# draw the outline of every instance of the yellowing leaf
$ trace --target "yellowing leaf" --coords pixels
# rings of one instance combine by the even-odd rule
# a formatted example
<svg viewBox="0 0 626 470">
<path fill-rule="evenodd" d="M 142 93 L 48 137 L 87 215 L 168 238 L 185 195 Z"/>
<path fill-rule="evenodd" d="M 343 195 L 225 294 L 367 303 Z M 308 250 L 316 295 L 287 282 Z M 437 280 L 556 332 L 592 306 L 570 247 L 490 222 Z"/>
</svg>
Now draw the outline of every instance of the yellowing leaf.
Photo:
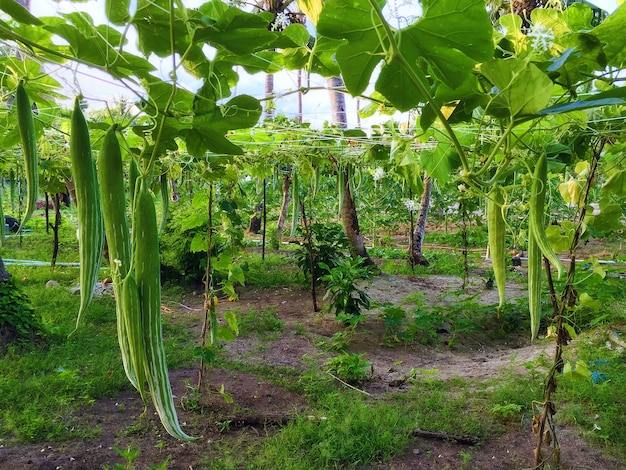
<svg viewBox="0 0 626 470">
<path fill-rule="evenodd" d="M 589 162 L 585 161 L 581 161 L 576 164 L 574 171 L 577 174 L 579 178 L 586 178 L 590 168 L 590 166 Z"/>
<path fill-rule="evenodd" d="M 588 293 L 584 292 L 579 295 L 579 304 L 581 307 L 585 307 L 590 309 L 594 311 L 594 312 L 598 312 L 602 306 L 602 302 L 598 300 L 593 299 Z"/>
<path fill-rule="evenodd" d="M 316 27 L 323 4 L 322 0 L 297 0 L 298 7 L 310 20 Z"/>
<path fill-rule="evenodd" d="M 579 182 L 573 178 L 568 181 L 560 184 L 558 188 L 561 195 L 564 201 L 570 204 L 575 206 L 579 205 L 582 188 Z"/>
<path fill-rule="evenodd" d="M 565 363 L 563 370 L 563 375 L 570 375 L 571 378 L 575 380 L 588 380 L 592 377 L 588 368 L 588 367 L 584 361 L 577 361 L 571 362 L 569 361 Z"/>
</svg>

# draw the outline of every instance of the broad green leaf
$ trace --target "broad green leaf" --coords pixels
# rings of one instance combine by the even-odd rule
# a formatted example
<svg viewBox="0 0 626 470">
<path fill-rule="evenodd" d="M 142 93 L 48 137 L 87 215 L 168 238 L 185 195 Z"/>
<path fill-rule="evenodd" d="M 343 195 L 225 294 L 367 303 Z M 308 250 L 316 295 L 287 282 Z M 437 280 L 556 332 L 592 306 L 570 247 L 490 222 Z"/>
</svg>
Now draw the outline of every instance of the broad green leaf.
<svg viewBox="0 0 626 470">
<path fill-rule="evenodd" d="M 603 187 L 603 192 L 613 193 L 618 196 L 626 196 L 626 171 L 619 169 L 611 174 L 607 180 Z"/>
<path fill-rule="evenodd" d="M 242 285 L 246 284 L 245 283 L 245 275 L 242 269 L 239 265 L 234 264 L 230 264 L 229 267 L 228 279 L 232 282 L 236 282 Z"/>
<path fill-rule="evenodd" d="M 206 23 L 213 23 L 223 15 L 229 7 L 226 3 L 220 0 L 212 0 L 205 3 L 198 7 L 198 11 L 203 15 L 202 20 Z"/>
<path fill-rule="evenodd" d="M 420 154 L 420 160 L 422 166 L 429 176 L 437 180 L 440 184 L 444 184 L 450 180 L 453 176 L 454 171 L 461 166 L 460 159 L 452 144 L 447 142 L 438 143 L 434 150 L 423 150 Z"/>
<path fill-rule="evenodd" d="M 593 299 L 587 292 L 584 292 L 579 295 L 578 301 L 580 306 L 583 307 L 588 308 L 594 311 L 594 312 L 598 312 L 602 306 L 602 302 L 598 300 Z"/>
<path fill-rule="evenodd" d="M 370 83 L 371 75 L 376 66 L 382 59 L 386 60 L 376 83 L 376 90 L 382 94 L 399 110 L 408 110 L 429 99 L 427 73 L 455 90 L 469 79 L 477 62 L 489 59 L 493 54 L 492 27 L 482 0 L 429 0 L 422 2 L 423 16 L 412 25 L 395 33 L 394 41 L 398 44 L 398 53 L 392 53 L 381 19 L 366 0 L 353 0 L 349 1 L 327 0 L 321 13 L 317 31 L 322 35 L 339 40 L 346 40 L 337 49 L 336 58 L 347 88 L 353 95 L 362 93 Z"/>
<path fill-rule="evenodd" d="M 17 21 L 24 24 L 33 25 L 41 25 L 42 23 L 39 19 L 31 14 L 30 11 L 23 6 L 15 0 L 0 0 L 0 9 Z"/>
<path fill-rule="evenodd" d="M 255 74 L 261 72 L 272 74 L 283 70 L 283 66 L 285 65 L 285 55 L 274 51 L 260 51 L 253 54 L 246 55 L 220 54 L 220 60 L 231 62 L 232 65 L 240 65 L 248 74 Z M 300 63 L 301 67 L 306 63 Z"/>
<path fill-rule="evenodd" d="M 199 253 L 206 252 L 208 244 L 207 237 L 205 233 L 196 233 L 193 237 L 190 244 L 189 251 L 192 253 Z M 206 223 L 206 214 L 204 220 Z"/>
<path fill-rule="evenodd" d="M 593 12 L 590 7 L 591 6 L 581 3 L 573 3 L 564 10 L 561 15 L 572 31 L 588 31 L 592 29 Z"/>
<path fill-rule="evenodd" d="M 564 221 L 563 226 L 553 225 L 549 225 L 546 229 L 546 234 L 551 246 L 556 253 L 564 252 L 569 250 L 575 233 L 575 227 L 568 221 Z M 564 223 L 568 222 L 568 224 Z"/>
<path fill-rule="evenodd" d="M 343 41 L 340 41 L 322 36 L 316 39 L 315 44 L 311 53 L 311 59 L 308 65 L 310 73 L 318 73 L 323 76 L 327 77 L 332 76 L 339 76 L 341 71 L 335 59 L 335 52 L 338 46 Z"/>
<path fill-rule="evenodd" d="M 591 215 L 589 218 L 589 225 L 591 225 L 595 231 L 602 233 L 607 233 L 623 229 L 622 221 L 624 214 L 620 205 L 607 199 L 600 200 L 600 213 L 596 215 Z"/>
<path fill-rule="evenodd" d="M 283 49 L 297 47 L 306 47 L 312 37 L 304 25 L 300 24 L 290 24 L 282 31 L 275 34 L 275 40 L 272 46 Z"/>
<path fill-rule="evenodd" d="M 579 360 L 574 362 L 568 361 L 564 364 L 562 375 L 571 377 L 574 380 L 590 380 L 591 376 L 590 372 L 587 365 L 584 361 Z"/>
<path fill-rule="evenodd" d="M 619 68 L 624 66 L 626 62 L 626 36 L 623 31 L 626 27 L 626 4 L 621 4 L 618 9 L 606 18 L 602 23 L 592 30 L 592 34 L 599 38 L 604 45 L 603 48 L 607 58 L 608 64 Z"/>
<path fill-rule="evenodd" d="M 606 271 L 600 263 L 598 259 L 594 257 L 590 257 L 589 261 L 593 267 L 593 271 L 596 275 L 602 279 L 606 277 L 607 273 Z"/>
<path fill-rule="evenodd" d="M 497 59 L 482 64 L 480 70 L 484 77 L 490 82 L 493 87 L 490 93 L 493 97 L 487 109 L 489 113 L 498 116 L 511 116 L 515 118 L 522 118 L 536 115 L 541 110 L 546 107 L 551 98 L 553 85 L 549 77 L 545 74 L 535 65 L 519 59 Z"/>
<path fill-rule="evenodd" d="M 130 4 L 130 0 L 105 0 L 105 8 L 106 14 L 110 22 L 116 25 L 120 26 L 124 25 L 129 21 L 131 17 L 129 12 Z"/>
<path fill-rule="evenodd" d="M 138 37 L 137 45 L 146 58 L 152 53 L 160 57 L 168 57 L 173 53 L 184 54 L 189 45 L 188 36 L 188 26 L 185 17 L 181 16 L 170 17 L 170 0 L 138 0 L 136 10 L 131 23 L 136 28 Z M 171 36 L 175 37 L 174 48 L 172 52 Z"/>
<path fill-rule="evenodd" d="M 368 0 L 327 0 L 321 12 L 318 24 L 318 33 L 333 39 L 345 39 L 346 41 L 337 48 L 336 59 L 341 69 L 342 75 L 346 88 L 354 95 L 362 94 L 369 84 L 371 75 L 376 66 L 382 59 L 383 47 L 380 43 L 379 32 L 381 32 L 382 24 L 380 19 L 372 14 L 372 9 Z M 385 3 L 380 0 L 376 0 L 381 5 Z"/>
<path fill-rule="evenodd" d="M 228 326 L 224 325 L 218 325 L 217 330 L 217 334 L 219 339 L 229 342 L 235 339 L 237 337 L 234 333 Z"/>
<path fill-rule="evenodd" d="M 259 101 L 249 95 L 240 95 L 214 109 L 210 108 L 208 98 L 198 97 L 195 101 L 203 100 L 206 102 L 198 109 L 201 113 L 194 116 L 191 129 L 184 129 L 181 134 L 185 140 L 190 154 L 196 157 L 203 157 L 206 151 L 210 151 L 220 154 L 242 154 L 243 150 L 238 146 L 228 140 L 225 135 L 231 130 L 251 127 L 258 122 L 262 111 Z"/>
<path fill-rule="evenodd" d="M 522 31 L 522 26 L 523 22 L 521 17 L 519 15 L 511 13 L 501 16 L 498 21 L 500 25 L 504 30 L 505 35 L 514 49 L 514 51 L 519 57 L 525 51 L 526 47 L 527 36 Z"/>
<path fill-rule="evenodd" d="M 228 327 L 238 336 L 239 335 L 239 331 L 237 314 L 230 310 L 225 312 L 224 313 L 224 318 L 227 323 Z"/>
<path fill-rule="evenodd" d="M 189 216 L 185 217 L 181 223 L 180 228 L 181 231 L 192 230 L 204 226 L 207 222 L 207 216 L 205 211 L 194 211 Z M 205 204 L 202 208 L 203 209 L 207 208 Z M 206 243 L 204 247 L 206 250 Z"/>
<path fill-rule="evenodd" d="M 408 161 L 406 164 L 397 166 L 394 167 L 394 171 L 404 179 L 404 180 L 409 186 L 414 196 L 415 195 L 421 195 L 424 189 L 421 169 L 417 163 L 413 163 L 409 164 Z"/>
<path fill-rule="evenodd" d="M 277 33 L 269 31 L 267 27 L 274 16 L 268 13 L 254 14 L 245 12 L 236 8 L 229 8 L 216 22 L 205 27 L 199 27 L 194 31 L 193 42 L 207 43 L 213 46 L 222 48 L 236 55 L 245 55 L 254 53 L 272 44 L 277 38 Z"/>
<path fill-rule="evenodd" d="M 407 48 L 414 46 L 419 48 L 421 56 L 426 59 L 430 68 L 438 79 L 452 88 L 459 87 L 471 72 L 475 64 L 492 58 L 494 50 L 493 39 L 493 28 L 482 0 L 427 0 L 422 2 L 423 14 L 415 24 L 403 30 L 402 40 L 407 39 L 408 44 L 400 43 L 402 53 L 407 52 Z"/>
</svg>

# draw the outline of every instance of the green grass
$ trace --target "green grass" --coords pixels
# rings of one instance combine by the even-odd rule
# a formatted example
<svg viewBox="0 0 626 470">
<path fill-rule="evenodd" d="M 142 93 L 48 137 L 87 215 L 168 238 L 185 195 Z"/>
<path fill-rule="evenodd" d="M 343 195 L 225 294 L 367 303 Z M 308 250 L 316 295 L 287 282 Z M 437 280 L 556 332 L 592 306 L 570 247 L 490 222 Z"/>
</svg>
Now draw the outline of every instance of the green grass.
<svg viewBox="0 0 626 470">
<path fill-rule="evenodd" d="M 626 350 L 611 341 L 611 335 L 621 330 L 608 328 L 599 329 L 592 334 L 583 334 L 579 339 L 575 357 L 567 349 L 565 353 L 566 358 L 585 362 L 592 375 L 592 380 L 577 380 L 574 376 L 564 375 L 560 380 L 555 399 L 563 401 L 561 420 L 567 423 L 578 424 L 586 435 L 596 442 L 618 446 L 626 457 L 626 395 L 623 390 L 626 385 Z M 623 341 L 625 336 L 623 332 L 619 336 Z"/>
<path fill-rule="evenodd" d="M 89 438 L 97 434 L 98 430 L 85 423 L 78 423 L 73 417 L 78 409 L 104 396 L 115 396 L 130 386 L 123 370 L 117 337 L 114 299 L 109 295 L 95 298 L 85 315 L 78 330 L 68 338 L 75 326 L 80 297 L 70 293 L 68 288 L 77 284 L 78 269 L 72 268 L 57 268 L 54 272 L 47 267 L 10 267 L 10 271 L 16 279 L 25 279 L 25 290 L 34 309 L 41 317 L 45 331 L 42 344 L 10 346 L 6 354 L 0 358 L 0 416 L 0 434 L 3 439 L 31 442 L 46 440 L 58 441 L 76 437 Z M 191 364 L 193 342 L 190 337 L 190 330 L 167 323 L 163 327 L 170 369 Z M 44 288 L 48 280 L 58 280 L 59 287 Z"/>
<path fill-rule="evenodd" d="M 293 260 L 288 256 L 281 254 L 272 252 L 268 250 L 263 261 L 261 254 L 254 252 L 250 252 L 245 255 L 245 262 L 247 266 L 245 273 L 246 279 L 246 285 L 254 287 L 277 288 L 289 286 L 301 286 L 305 284 L 302 276 L 298 274 L 298 268 Z"/>
<path fill-rule="evenodd" d="M 407 431 L 412 423 L 412 417 L 405 414 L 402 409 L 385 402 L 367 403 L 354 393 L 346 393 L 329 394 L 319 408 L 307 415 L 300 415 L 292 422 L 282 429 L 278 435 L 266 441 L 256 457 L 254 467 L 262 469 L 285 468 L 293 469 L 328 468 L 355 468 L 371 462 L 387 460 L 408 444 L 409 437 Z"/>
<path fill-rule="evenodd" d="M 48 262 L 52 260 L 53 242 L 53 232 L 51 228 L 46 234 L 45 220 L 42 210 L 38 210 L 27 224 L 26 229 L 30 230 L 21 235 L 9 234 L 5 238 L 0 255 L 7 258 L 22 260 L 34 260 Z M 78 262 L 78 257 L 76 232 L 77 226 L 75 209 L 62 209 L 62 221 L 59 231 L 59 250 L 56 262 Z M 50 211 L 51 223 L 54 223 L 54 212 Z"/>
<path fill-rule="evenodd" d="M 276 333 L 283 331 L 285 326 L 284 322 L 280 320 L 275 310 L 273 309 L 268 309 L 260 311 L 254 309 L 247 312 L 246 314 L 238 316 L 238 324 L 240 336 L 251 336 L 255 335 L 263 337 L 272 336 Z"/>
<path fill-rule="evenodd" d="M 407 259 L 387 258 L 383 258 L 381 267 L 382 271 L 389 274 L 402 275 L 416 275 L 420 276 L 431 275 L 439 275 L 462 276 L 464 269 L 464 262 L 463 257 L 460 253 L 452 251 L 434 250 L 424 250 L 424 255 L 431 265 L 426 267 L 422 266 L 416 266 L 412 269 Z M 468 255 L 469 270 L 480 265 L 482 261 L 479 253 L 471 252 Z"/>
</svg>

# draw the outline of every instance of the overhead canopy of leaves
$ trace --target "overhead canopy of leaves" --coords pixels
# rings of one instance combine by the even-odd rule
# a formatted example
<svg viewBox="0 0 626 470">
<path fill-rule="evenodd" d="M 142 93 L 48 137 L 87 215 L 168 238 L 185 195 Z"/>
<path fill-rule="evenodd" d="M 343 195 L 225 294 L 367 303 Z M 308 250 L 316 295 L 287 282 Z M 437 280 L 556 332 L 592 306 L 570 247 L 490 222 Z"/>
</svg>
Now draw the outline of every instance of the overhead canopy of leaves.
<svg viewBox="0 0 626 470">
<path fill-rule="evenodd" d="M 422 2 L 423 14 L 415 23 L 401 30 L 395 30 L 386 23 L 379 10 L 385 2 L 380 0 L 375 2 L 379 9 L 373 9 L 369 0 L 328 0 L 324 5 L 317 25 L 319 34 L 341 42 L 335 55 L 347 89 L 354 95 L 362 94 L 369 84 L 374 70 L 381 61 L 385 60 L 376 83 L 376 90 L 384 96 L 399 110 L 403 111 L 414 108 L 420 103 L 428 100 L 430 95 L 424 94 L 424 86 L 429 86 L 429 79 L 446 85 L 451 89 L 457 88 L 470 78 L 477 63 L 492 58 L 494 49 L 491 24 L 483 2 L 479 0 L 430 0 Z M 393 42 L 386 32 L 393 33 Z"/>
<path fill-rule="evenodd" d="M 603 43 L 603 49 L 606 56 L 608 65 L 620 68 L 626 64 L 626 34 L 624 34 L 624 24 L 626 24 L 626 3 L 622 3 L 614 13 L 607 17 L 605 21 L 595 28 L 592 33 Z"/>
</svg>

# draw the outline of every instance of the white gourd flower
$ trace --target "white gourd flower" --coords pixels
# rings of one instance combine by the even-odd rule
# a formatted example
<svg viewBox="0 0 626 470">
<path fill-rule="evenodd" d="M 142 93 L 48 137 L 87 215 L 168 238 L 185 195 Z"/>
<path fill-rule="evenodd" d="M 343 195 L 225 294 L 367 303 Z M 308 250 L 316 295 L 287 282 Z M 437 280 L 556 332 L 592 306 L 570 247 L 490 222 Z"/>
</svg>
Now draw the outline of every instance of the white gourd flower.
<svg viewBox="0 0 626 470">
<path fill-rule="evenodd" d="M 555 38 L 553 30 L 541 24 L 534 24 L 530 32 L 528 32 L 527 37 L 531 39 L 531 44 L 532 48 L 539 52 L 547 52 L 552 48 Z"/>
<path fill-rule="evenodd" d="M 285 29 L 286 27 L 290 25 L 290 23 L 289 16 L 287 15 L 283 12 L 277 12 L 276 15 L 271 27 L 272 31 L 281 31 Z"/>
<path fill-rule="evenodd" d="M 377 167 L 374 171 L 373 176 L 372 174 L 373 179 L 375 182 L 380 180 L 385 176 L 385 172 L 383 168 L 381 167 Z"/>
<path fill-rule="evenodd" d="M 418 205 L 415 200 L 411 199 L 405 199 L 404 198 L 403 203 L 409 212 L 414 212 L 418 210 Z"/>
</svg>

